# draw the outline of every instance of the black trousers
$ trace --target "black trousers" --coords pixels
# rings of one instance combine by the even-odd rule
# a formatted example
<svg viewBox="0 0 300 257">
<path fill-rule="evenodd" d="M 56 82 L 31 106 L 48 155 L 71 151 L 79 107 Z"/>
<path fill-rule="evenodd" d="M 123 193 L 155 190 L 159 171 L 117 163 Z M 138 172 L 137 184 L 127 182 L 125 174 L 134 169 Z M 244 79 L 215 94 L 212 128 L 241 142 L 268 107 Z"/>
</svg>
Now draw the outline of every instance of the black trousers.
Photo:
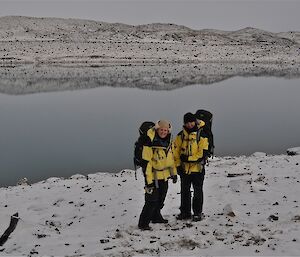
<svg viewBox="0 0 300 257">
<path fill-rule="evenodd" d="M 205 171 L 204 169 L 199 173 L 192 173 L 188 175 L 187 174 L 183 174 L 180 176 L 181 180 L 181 204 L 180 209 L 181 213 L 188 216 L 191 215 L 191 207 L 194 215 L 201 215 L 203 207 L 203 184 L 205 175 Z M 193 195 L 193 199 L 191 196 L 191 184 L 193 187 L 194 192 Z"/>
<path fill-rule="evenodd" d="M 144 227 L 149 226 L 149 223 L 153 220 L 158 220 L 162 218 L 161 214 L 160 212 L 164 205 L 164 200 L 165 200 L 168 189 L 168 181 L 160 180 L 158 180 L 158 188 L 154 188 L 152 194 L 145 193 L 145 202 L 144 206 L 140 215 L 138 226 L 140 227 Z"/>
</svg>

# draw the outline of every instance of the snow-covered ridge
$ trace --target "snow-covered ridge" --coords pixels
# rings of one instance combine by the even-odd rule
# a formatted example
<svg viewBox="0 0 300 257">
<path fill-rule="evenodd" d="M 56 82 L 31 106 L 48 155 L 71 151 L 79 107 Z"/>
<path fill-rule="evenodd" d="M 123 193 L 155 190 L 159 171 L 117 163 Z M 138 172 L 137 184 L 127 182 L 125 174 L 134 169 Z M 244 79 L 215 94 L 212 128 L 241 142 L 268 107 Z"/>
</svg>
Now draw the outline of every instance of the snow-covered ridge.
<svg viewBox="0 0 300 257">
<path fill-rule="evenodd" d="M 14 187 L 0 188 L 0 231 L 4 231 L 8 226 L 11 215 L 18 212 L 20 219 L 16 229 L 5 244 L 0 247 L 0 256 L 38 255 L 71 256 L 131 256 L 138 255 L 161 256 L 277 256 L 298 256 L 300 249 L 300 211 L 299 200 L 300 188 L 299 147 L 288 149 L 296 155 L 269 155 L 259 152 L 249 156 L 213 158 L 207 168 L 204 186 L 204 209 L 205 219 L 199 222 L 177 221 L 174 216 L 179 213 L 180 189 L 179 183 L 170 185 L 163 212 L 164 217 L 169 220 L 169 224 L 151 224 L 153 231 L 141 232 L 136 226 L 143 203 L 143 180 L 141 172 L 137 173 L 139 179 L 135 180 L 134 171 L 126 170 L 117 174 L 99 173 L 86 176 L 75 175 L 68 179 L 51 178 L 32 185 L 22 185 Z"/>
<path fill-rule="evenodd" d="M 279 33 L 273 33 L 253 28 L 246 28 L 238 31 L 196 30 L 173 24 L 162 24 L 158 23 L 135 26 L 117 23 L 109 23 L 86 20 L 53 18 L 41 18 L 8 16 L 0 18 L 0 57 L 2 62 L 21 63 L 44 63 L 77 62 L 94 61 L 116 62 L 120 61 L 134 63 L 148 62 L 177 61 L 193 62 L 214 61 L 239 61 L 243 62 L 252 61 L 262 62 L 266 61 L 273 62 L 283 61 L 292 62 L 299 62 L 299 32 Z M 87 58 L 76 61 L 76 57 Z"/>
<path fill-rule="evenodd" d="M 58 41 L 63 40 L 77 41 L 79 38 L 85 41 L 92 40 L 110 40 L 119 38 L 121 40 L 137 39 L 135 40 L 149 39 L 166 40 L 169 36 L 172 41 L 182 40 L 187 41 L 193 40 L 194 43 L 198 42 L 201 38 L 210 36 L 212 40 L 216 37 L 223 38 L 224 41 L 232 40 L 231 43 L 238 42 L 244 38 L 243 42 L 267 42 L 271 40 L 278 42 L 284 38 L 290 40 L 290 43 L 299 43 L 299 32 L 277 33 L 273 33 L 254 28 L 249 27 L 236 31 L 223 31 L 210 29 L 194 30 L 184 26 L 173 24 L 169 24 L 157 23 L 134 26 L 120 23 L 110 23 L 87 20 L 74 19 L 52 18 L 41 18 L 18 16 L 6 16 L 0 18 L 0 39 L 12 41 L 19 40 L 54 40 Z"/>
<path fill-rule="evenodd" d="M 159 90 L 164 89 L 172 89 L 192 84 L 205 84 L 214 83 L 235 76 L 283 76 L 287 78 L 299 77 L 300 61 L 300 32 L 294 32 L 273 33 L 253 28 L 246 28 L 236 31 L 223 31 L 207 29 L 197 30 L 174 24 L 164 24 L 158 23 L 135 26 L 117 23 L 109 23 L 86 20 L 53 18 L 40 18 L 13 16 L 0 17 L 0 92 L 10 94 L 21 94 L 71 89 L 89 88 L 103 86 L 122 86 L 135 87 Z"/>
</svg>

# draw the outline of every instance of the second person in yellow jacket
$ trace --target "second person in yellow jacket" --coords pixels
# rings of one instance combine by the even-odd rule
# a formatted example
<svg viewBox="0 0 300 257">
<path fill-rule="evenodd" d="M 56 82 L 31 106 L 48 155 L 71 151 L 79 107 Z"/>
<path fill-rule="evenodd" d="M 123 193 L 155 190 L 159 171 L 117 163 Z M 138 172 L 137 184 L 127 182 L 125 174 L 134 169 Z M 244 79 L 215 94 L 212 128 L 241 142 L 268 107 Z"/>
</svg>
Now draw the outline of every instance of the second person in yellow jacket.
<svg viewBox="0 0 300 257">
<path fill-rule="evenodd" d="M 176 218 L 180 220 L 193 218 L 195 222 L 201 220 L 203 203 L 203 183 L 204 179 L 203 164 L 203 156 L 204 150 L 208 149 L 208 139 L 203 136 L 200 126 L 197 125 L 195 115 L 191 113 L 186 113 L 184 116 L 184 123 L 183 130 L 178 133 L 175 140 L 175 163 L 177 167 L 178 174 L 180 175 L 181 185 L 181 198 L 180 213 Z M 194 191 L 193 200 L 191 196 L 191 186 L 193 186 Z M 193 211 L 193 217 L 191 213 L 191 208 Z"/>
</svg>

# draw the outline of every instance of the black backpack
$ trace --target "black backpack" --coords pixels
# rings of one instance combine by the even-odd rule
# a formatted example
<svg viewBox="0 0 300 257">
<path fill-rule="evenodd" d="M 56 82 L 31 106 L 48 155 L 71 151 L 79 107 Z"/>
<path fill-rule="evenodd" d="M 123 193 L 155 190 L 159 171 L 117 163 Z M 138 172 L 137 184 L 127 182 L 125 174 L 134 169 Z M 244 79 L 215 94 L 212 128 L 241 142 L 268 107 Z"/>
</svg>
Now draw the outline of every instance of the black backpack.
<svg viewBox="0 0 300 257">
<path fill-rule="evenodd" d="M 135 171 L 137 168 L 138 167 L 143 167 L 144 164 L 145 166 L 145 162 L 142 158 L 142 154 L 143 146 L 145 143 L 147 139 L 147 131 L 155 126 L 155 123 L 150 121 L 146 121 L 142 123 L 139 128 L 139 136 L 134 146 L 134 157 L 133 162 L 134 160 Z"/>
<path fill-rule="evenodd" d="M 214 152 L 214 142 L 212 130 L 212 124 L 213 114 L 210 112 L 209 111 L 200 109 L 199 111 L 198 109 L 195 115 L 197 119 L 202 120 L 205 122 L 205 126 L 203 127 L 203 131 L 204 135 L 208 138 L 209 147 L 208 148 L 208 157 L 209 157 L 213 156 Z"/>
</svg>

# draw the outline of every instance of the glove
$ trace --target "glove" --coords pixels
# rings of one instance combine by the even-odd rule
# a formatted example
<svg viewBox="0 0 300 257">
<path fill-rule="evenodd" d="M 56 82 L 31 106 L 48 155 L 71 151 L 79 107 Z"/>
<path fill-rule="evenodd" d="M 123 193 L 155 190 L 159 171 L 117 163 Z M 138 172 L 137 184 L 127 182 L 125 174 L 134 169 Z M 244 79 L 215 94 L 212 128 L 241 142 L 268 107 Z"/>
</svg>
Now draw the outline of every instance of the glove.
<svg viewBox="0 0 300 257">
<path fill-rule="evenodd" d="M 205 157 L 204 159 L 203 159 L 200 161 L 201 165 L 204 165 L 202 166 L 206 165 L 206 161 L 207 161 Z"/>
<path fill-rule="evenodd" d="M 144 188 L 146 193 L 148 194 L 152 194 L 154 190 L 155 187 L 153 183 L 147 185 L 146 184 Z"/>
<path fill-rule="evenodd" d="M 177 175 L 172 175 L 171 177 L 172 181 L 174 184 L 177 183 Z"/>
<path fill-rule="evenodd" d="M 188 162 L 188 156 L 183 154 L 180 155 L 180 160 L 183 162 Z"/>
</svg>

